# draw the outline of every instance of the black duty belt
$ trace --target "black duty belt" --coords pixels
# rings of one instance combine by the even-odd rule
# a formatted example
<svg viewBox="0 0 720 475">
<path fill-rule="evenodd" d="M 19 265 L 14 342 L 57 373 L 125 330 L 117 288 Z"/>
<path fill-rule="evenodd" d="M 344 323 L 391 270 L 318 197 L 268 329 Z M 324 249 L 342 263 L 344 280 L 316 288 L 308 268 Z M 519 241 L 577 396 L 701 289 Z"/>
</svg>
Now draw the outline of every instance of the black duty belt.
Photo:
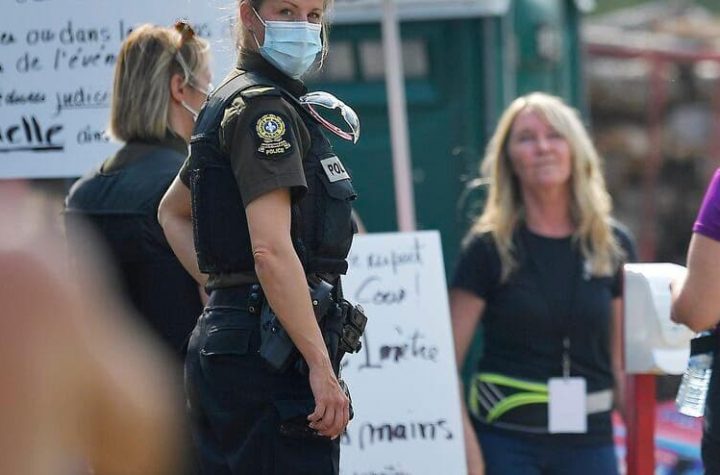
<svg viewBox="0 0 720 475">
<path fill-rule="evenodd" d="M 214 289 L 211 293 L 208 302 L 207 307 L 211 307 L 216 309 L 225 307 L 228 308 L 247 310 L 249 314 L 259 315 L 264 300 L 261 288 L 259 284 L 246 284 L 248 285 Z"/>
</svg>

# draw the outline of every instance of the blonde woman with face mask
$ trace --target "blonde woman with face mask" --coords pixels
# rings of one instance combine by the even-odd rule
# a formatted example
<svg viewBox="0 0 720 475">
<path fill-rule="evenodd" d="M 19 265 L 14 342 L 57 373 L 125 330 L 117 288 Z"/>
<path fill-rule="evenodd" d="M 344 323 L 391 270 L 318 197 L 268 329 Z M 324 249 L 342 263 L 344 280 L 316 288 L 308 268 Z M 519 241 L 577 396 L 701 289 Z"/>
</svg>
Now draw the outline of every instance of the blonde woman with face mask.
<svg viewBox="0 0 720 475">
<path fill-rule="evenodd" d="M 186 386 L 195 439 L 205 474 L 338 474 L 339 439 L 350 419 L 349 397 L 339 377 L 339 361 L 346 349 L 339 348 L 335 324 L 343 325 L 342 313 L 325 312 L 308 288 L 331 288 L 332 309 L 342 302 L 338 279 L 347 271 L 347 257 L 355 229 L 351 215 L 351 203 L 356 197 L 350 175 L 324 135 L 327 130 L 345 139 L 357 141 L 360 126 L 355 112 L 335 97 L 323 92 L 308 93 L 302 79 L 315 62 L 320 63 L 327 50 L 327 11 L 332 0 L 244 0 L 238 4 L 238 32 L 239 54 L 237 64 L 210 98 L 200 114 L 192 140 L 190 157 L 160 204 L 159 217 L 169 242 L 187 269 L 206 285 L 210 300 L 191 337 L 186 362 Z M 281 348 L 288 351 L 267 351 L 275 331 L 287 335 Z M 338 111 L 345 124 L 338 126 L 318 113 Z"/>
<path fill-rule="evenodd" d="M 180 21 L 170 28 L 147 24 L 136 27 L 123 43 L 116 62 L 109 126 L 110 136 L 124 143 L 119 151 L 86 176 L 74 184 L 66 200 L 66 220 L 70 249 L 82 254 L 87 246 L 87 234 L 77 231 L 77 227 L 89 226 L 102 240 L 110 254 L 112 267 L 108 271 L 117 278 L 124 295 L 174 354 L 180 355 L 184 343 L 202 309 L 201 294 L 198 285 L 177 259 L 168 244 L 157 220 L 157 206 L 187 156 L 189 142 L 196 114 L 206 99 L 210 89 L 209 44 L 197 36 L 188 22 Z"/>
</svg>

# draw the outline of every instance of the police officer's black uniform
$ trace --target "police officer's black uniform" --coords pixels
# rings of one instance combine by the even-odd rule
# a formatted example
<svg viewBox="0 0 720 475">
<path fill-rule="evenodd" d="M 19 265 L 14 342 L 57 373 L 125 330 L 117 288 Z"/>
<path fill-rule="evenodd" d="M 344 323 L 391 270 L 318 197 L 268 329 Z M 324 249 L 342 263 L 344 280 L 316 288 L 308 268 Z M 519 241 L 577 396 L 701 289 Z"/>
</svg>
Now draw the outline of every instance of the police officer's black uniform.
<svg viewBox="0 0 720 475">
<path fill-rule="evenodd" d="M 210 300 L 191 337 L 186 364 L 186 383 L 195 439 L 200 450 L 204 473 L 213 475 L 232 474 L 338 474 L 339 442 L 323 438 L 299 438 L 280 434 L 280 423 L 295 418 L 306 418 L 316 407 L 306 374 L 299 373 L 294 366 L 279 375 L 268 370 L 259 356 L 260 332 L 257 303 L 259 292 L 244 207 L 253 199 L 276 188 L 290 188 L 292 199 L 291 240 L 307 274 L 322 274 L 326 279 L 335 280 L 348 269 L 346 259 L 354 231 L 350 203 L 356 196 L 349 177 L 334 174 L 323 165 L 338 160 L 319 126 L 295 100 L 306 91 L 301 81 L 292 80 L 269 64 L 258 53 L 242 52 L 237 67 L 214 93 L 199 116 L 191 144 L 191 155 L 181 173 L 181 179 L 191 188 L 194 236 L 200 270 L 209 275 Z"/>
</svg>

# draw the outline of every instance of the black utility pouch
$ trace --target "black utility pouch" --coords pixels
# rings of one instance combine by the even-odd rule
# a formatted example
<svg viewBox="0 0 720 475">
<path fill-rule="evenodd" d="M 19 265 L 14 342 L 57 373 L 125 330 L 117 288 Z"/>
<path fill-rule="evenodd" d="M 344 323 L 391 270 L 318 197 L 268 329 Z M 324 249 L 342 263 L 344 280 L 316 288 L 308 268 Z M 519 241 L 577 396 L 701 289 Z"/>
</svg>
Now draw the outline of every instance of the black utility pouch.
<svg viewBox="0 0 720 475">
<path fill-rule="evenodd" d="M 367 318 L 361 305 L 354 306 L 344 299 L 341 305 L 345 310 L 345 316 L 339 348 L 343 353 L 357 353 L 362 347 L 361 339 L 367 323 Z"/>
</svg>

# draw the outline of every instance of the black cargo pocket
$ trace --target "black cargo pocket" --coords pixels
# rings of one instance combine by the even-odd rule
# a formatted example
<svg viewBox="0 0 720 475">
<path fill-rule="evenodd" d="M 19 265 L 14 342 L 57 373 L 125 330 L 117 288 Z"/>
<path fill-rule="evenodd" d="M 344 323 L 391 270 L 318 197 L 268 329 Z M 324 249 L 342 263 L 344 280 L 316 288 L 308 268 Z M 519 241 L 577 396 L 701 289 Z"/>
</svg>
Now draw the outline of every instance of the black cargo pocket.
<svg viewBox="0 0 720 475">
<path fill-rule="evenodd" d="M 206 409 L 218 413 L 236 413 L 262 393 L 263 373 L 257 351 L 259 340 L 258 320 L 246 320 L 247 315 L 230 312 L 211 311 L 205 318 L 207 324 L 198 343 L 197 355 L 198 363 L 197 372 L 193 374 L 191 384 L 196 387 L 197 391 L 205 395 Z"/>
<path fill-rule="evenodd" d="M 243 356 L 248 354 L 250 345 L 250 341 L 252 334 L 252 330 L 247 328 L 229 326 L 231 327 L 211 327 L 208 331 L 206 339 L 204 344 L 200 351 L 201 355 L 208 357 L 231 356 Z"/>
<path fill-rule="evenodd" d="M 318 216 L 319 224 L 318 249 L 321 256 L 333 258 L 345 258 L 349 252 L 355 228 L 351 216 L 352 207 L 351 202 L 356 199 L 357 195 L 350 179 L 346 179 L 334 182 L 330 182 L 324 172 L 320 171 L 320 179 L 325 191 L 322 199 L 324 206 L 320 207 L 324 211 Z"/>
</svg>

